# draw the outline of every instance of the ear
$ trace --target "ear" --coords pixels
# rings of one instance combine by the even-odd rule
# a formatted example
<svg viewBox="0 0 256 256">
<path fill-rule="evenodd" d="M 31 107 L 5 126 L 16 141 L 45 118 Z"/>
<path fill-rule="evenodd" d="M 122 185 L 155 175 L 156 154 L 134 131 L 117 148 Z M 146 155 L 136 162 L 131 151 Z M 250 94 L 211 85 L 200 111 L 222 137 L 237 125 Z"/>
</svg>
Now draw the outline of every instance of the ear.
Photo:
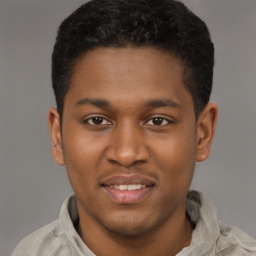
<svg viewBox="0 0 256 256">
<path fill-rule="evenodd" d="M 55 161 L 58 165 L 65 165 L 63 150 L 62 144 L 61 129 L 59 113 L 58 113 L 57 109 L 53 108 L 51 108 L 48 112 L 48 119 L 49 131 L 51 139 L 52 150 L 52 154 Z"/>
<path fill-rule="evenodd" d="M 206 160 L 209 157 L 212 143 L 214 137 L 217 120 L 218 112 L 218 108 L 216 104 L 212 102 L 209 102 L 199 116 L 197 122 L 197 146 L 196 161 L 199 162 Z"/>
</svg>

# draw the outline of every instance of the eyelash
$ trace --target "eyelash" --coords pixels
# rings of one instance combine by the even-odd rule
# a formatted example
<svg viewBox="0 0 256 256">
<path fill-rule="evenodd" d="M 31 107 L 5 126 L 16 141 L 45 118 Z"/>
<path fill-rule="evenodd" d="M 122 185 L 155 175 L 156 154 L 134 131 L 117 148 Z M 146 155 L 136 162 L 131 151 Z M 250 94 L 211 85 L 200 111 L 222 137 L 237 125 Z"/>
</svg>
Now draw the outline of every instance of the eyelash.
<svg viewBox="0 0 256 256">
<path fill-rule="evenodd" d="M 111 125 L 112 123 L 105 118 L 100 116 L 94 116 L 89 118 L 88 118 L 83 122 L 88 124 L 90 125 L 95 126 Z M 166 118 L 160 116 L 156 116 L 147 120 L 146 123 L 149 126 L 164 126 L 172 123 L 174 122 Z M 154 124 L 154 121 L 160 121 L 160 124 Z M 95 121 L 97 122 L 97 118 L 100 123 L 96 124 Z M 162 124 L 163 123 L 165 124 Z"/>
<path fill-rule="evenodd" d="M 105 118 L 100 116 L 92 116 L 94 117 L 87 118 L 84 122 L 94 126 L 106 125 L 110 125 L 112 123 Z M 102 122 L 107 122 L 102 124 L 102 123 L 97 124 L 93 123 L 93 119 L 95 121 L 97 121 L 97 119 L 99 119 L 98 121 L 102 120 Z"/>
<path fill-rule="evenodd" d="M 148 118 L 147 124 L 150 126 L 163 126 L 173 123 L 172 121 L 166 118 L 160 116 L 156 116 L 154 117 L 153 117 L 149 119 Z M 164 122 L 164 124 L 160 123 L 162 124 L 156 124 L 152 123 L 155 121 L 159 121 L 162 122 L 160 121 Z M 152 124 L 149 124 L 150 121 Z"/>
</svg>

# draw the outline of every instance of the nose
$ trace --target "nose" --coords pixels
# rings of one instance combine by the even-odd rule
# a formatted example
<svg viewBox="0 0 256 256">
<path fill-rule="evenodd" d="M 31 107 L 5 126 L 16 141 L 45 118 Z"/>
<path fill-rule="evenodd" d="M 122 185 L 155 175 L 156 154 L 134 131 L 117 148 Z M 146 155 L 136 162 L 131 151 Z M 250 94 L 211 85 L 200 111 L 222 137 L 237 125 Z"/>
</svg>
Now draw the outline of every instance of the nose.
<svg viewBox="0 0 256 256">
<path fill-rule="evenodd" d="M 106 155 L 108 160 L 112 163 L 117 164 L 124 167 L 128 167 L 133 165 L 147 162 L 149 158 L 150 154 L 145 142 L 145 138 L 140 131 L 139 127 L 135 127 L 135 125 L 131 125 L 127 124 L 120 125 L 116 128 L 112 135 L 113 135 L 112 139 L 111 144 L 108 149 Z"/>
</svg>

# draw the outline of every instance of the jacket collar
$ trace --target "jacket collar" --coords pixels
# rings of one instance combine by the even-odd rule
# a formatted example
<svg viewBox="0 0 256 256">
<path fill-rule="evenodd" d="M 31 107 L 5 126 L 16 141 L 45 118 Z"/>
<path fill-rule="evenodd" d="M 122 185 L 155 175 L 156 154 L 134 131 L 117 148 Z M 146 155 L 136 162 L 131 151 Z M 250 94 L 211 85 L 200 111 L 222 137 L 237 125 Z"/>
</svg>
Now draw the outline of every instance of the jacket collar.
<svg viewBox="0 0 256 256">
<path fill-rule="evenodd" d="M 190 191 L 187 196 L 186 213 L 191 222 L 195 227 L 192 234 L 192 238 L 190 246 L 183 248 L 182 251 L 177 254 L 177 256 L 210 256 L 215 255 L 216 248 L 216 241 L 220 235 L 220 231 L 214 207 L 206 195 L 200 192 L 196 191 Z M 79 221 L 78 209 L 76 199 L 74 195 L 72 195 L 65 201 L 61 209 L 59 218 L 62 230 L 64 234 L 71 244 L 73 248 L 79 256 L 96 256 L 84 243 L 78 234 L 75 228 Z"/>
</svg>

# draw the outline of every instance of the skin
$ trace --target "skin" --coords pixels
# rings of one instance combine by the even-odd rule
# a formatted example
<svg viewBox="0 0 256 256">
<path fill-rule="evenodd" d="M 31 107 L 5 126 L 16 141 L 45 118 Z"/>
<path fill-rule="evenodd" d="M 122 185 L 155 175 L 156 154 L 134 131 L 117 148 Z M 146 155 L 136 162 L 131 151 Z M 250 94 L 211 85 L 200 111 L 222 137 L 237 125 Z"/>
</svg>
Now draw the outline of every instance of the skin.
<svg viewBox="0 0 256 256">
<path fill-rule="evenodd" d="M 179 61 L 169 53 L 152 48 L 98 48 L 81 57 L 74 70 L 70 88 L 65 98 L 61 134 L 59 114 L 56 109 L 49 109 L 48 118 L 54 158 L 59 165 L 66 165 L 68 176 L 77 198 L 80 218 L 77 230 L 86 245 L 97 255 L 174 255 L 190 244 L 192 231 L 190 224 L 185 215 L 186 196 L 192 179 L 196 162 L 205 160 L 209 155 L 217 119 L 217 105 L 209 102 L 196 121 L 192 97 L 183 84 L 183 67 Z M 134 175 L 148 179 L 154 183 L 146 195 L 133 203 L 118 202 L 110 196 L 102 185 L 103 181 L 115 175 Z"/>
</svg>

